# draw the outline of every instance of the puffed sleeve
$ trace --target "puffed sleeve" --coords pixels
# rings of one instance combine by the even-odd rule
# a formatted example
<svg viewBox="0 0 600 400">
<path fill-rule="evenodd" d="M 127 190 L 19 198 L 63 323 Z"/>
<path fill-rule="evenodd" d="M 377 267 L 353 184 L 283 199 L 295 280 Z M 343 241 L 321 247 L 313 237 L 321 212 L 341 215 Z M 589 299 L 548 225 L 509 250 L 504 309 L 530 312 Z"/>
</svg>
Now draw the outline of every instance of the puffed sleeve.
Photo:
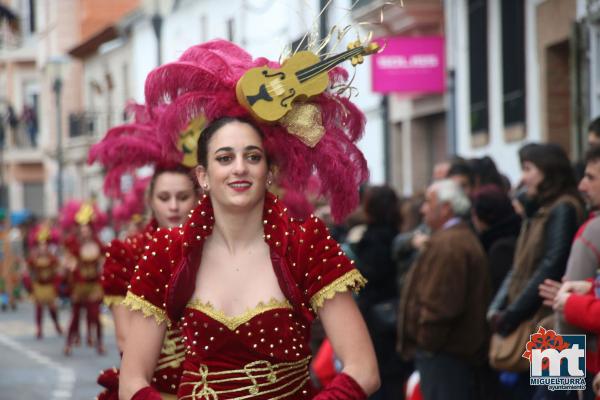
<svg viewBox="0 0 600 400">
<path fill-rule="evenodd" d="M 105 258 L 101 279 L 101 283 L 104 291 L 104 303 L 109 306 L 121 304 L 126 295 L 133 272 L 133 256 L 127 243 L 115 239 L 106 247 Z"/>
<path fill-rule="evenodd" d="M 301 288 L 314 313 L 316 313 L 326 300 L 332 298 L 338 293 L 347 291 L 351 289 L 356 292 L 368 282 L 354 266 L 352 261 L 342 252 L 339 244 L 331 237 L 327 228 L 321 220 L 313 216 L 299 225 L 298 253 L 297 257 L 300 269 L 304 272 L 301 278 Z"/>
<path fill-rule="evenodd" d="M 159 324 L 165 322 L 170 325 L 166 312 L 165 294 L 173 267 L 178 265 L 181 255 L 181 234 L 179 230 L 171 230 L 159 229 L 155 234 L 143 255 L 134 269 L 134 274 L 130 283 L 129 290 L 123 303 L 132 310 L 142 311 L 144 315 L 154 317 Z"/>
</svg>

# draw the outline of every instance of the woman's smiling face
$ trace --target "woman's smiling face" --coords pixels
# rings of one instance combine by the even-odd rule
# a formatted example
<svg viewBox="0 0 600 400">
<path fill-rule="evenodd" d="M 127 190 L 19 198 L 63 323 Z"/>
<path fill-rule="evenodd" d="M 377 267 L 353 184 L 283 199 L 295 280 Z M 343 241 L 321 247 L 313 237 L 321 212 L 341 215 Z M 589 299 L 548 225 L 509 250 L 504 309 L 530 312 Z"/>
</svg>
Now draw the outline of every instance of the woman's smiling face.
<svg viewBox="0 0 600 400">
<path fill-rule="evenodd" d="M 200 185 L 210 191 L 212 201 L 226 208 L 252 208 L 264 198 L 269 172 L 267 159 L 260 134 L 249 124 L 238 121 L 232 121 L 219 128 L 210 139 L 207 150 L 207 168 L 200 166 L 197 170 L 197 175 Z"/>
</svg>

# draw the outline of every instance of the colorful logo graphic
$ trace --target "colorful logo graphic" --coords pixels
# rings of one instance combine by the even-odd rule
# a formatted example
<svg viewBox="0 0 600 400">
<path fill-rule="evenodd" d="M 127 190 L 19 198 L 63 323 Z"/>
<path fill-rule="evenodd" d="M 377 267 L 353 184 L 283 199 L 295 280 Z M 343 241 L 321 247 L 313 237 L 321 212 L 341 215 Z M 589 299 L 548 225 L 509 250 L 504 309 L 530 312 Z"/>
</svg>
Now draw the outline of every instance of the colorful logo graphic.
<svg viewBox="0 0 600 400">
<path fill-rule="evenodd" d="M 531 335 L 522 357 L 528 359 L 530 363 L 530 384 L 547 386 L 551 390 L 585 390 L 585 379 L 586 375 L 585 360 L 586 339 L 585 335 L 561 335 L 552 330 L 547 330 L 540 326 L 537 332 Z"/>
</svg>

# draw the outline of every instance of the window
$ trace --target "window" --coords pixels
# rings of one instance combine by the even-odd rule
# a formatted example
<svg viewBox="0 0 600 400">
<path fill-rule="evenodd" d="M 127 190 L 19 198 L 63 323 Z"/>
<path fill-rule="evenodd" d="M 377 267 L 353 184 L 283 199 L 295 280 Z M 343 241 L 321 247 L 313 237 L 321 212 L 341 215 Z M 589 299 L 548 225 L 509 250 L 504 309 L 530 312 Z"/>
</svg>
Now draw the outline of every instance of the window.
<svg viewBox="0 0 600 400">
<path fill-rule="evenodd" d="M 488 128 L 488 76 L 487 61 L 488 57 L 487 46 L 487 9 L 486 0 L 468 0 L 468 25 L 469 42 L 470 94 L 470 112 L 471 130 L 472 134 L 487 132 Z"/>
<path fill-rule="evenodd" d="M 231 18 L 227 20 L 227 37 L 229 41 L 233 42 L 234 40 L 234 20 L 235 19 Z"/>
<path fill-rule="evenodd" d="M 308 43 L 309 41 L 308 34 L 306 34 L 306 38 L 304 34 L 298 38 L 291 43 L 291 50 L 292 52 L 309 50 L 308 49 Z"/>
<path fill-rule="evenodd" d="M 36 4 L 35 0 L 28 0 L 29 6 L 29 31 L 32 33 L 36 31 Z"/>
<path fill-rule="evenodd" d="M 22 109 L 22 114 L 21 118 L 23 130 L 19 135 L 27 135 L 21 138 L 22 143 L 26 143 L 32 147 L 36 147 L 38 144 L 39 122 L 39 84 L 34 81 L 29 81 L 24 83 L 23 89 L 24 97 L 24 103 Z"/>
<path fill-rule="evenodd" d="M 525 27 L 524 0 L 502 0 L 501 5 L 502 52 L 503 94 L 504 125 L 507 126 L 517 123 L 525 122 Z"/>
<path fill-rule="evenodd" d="M 45 198 L 44 193 L 44 182 L 38 183 L 24 183 L 23 188 L 23 201 L 24 207 L 30 211 L 35 215 L 41 216 L 45 215 L 44 202 Z"/>
<path fill-rule="evenodd" d="M 600 24 L 594 24 L 591 30 L 591 39 L 590 46 L 591 54 L 590 58 L 591 90 L 591 113 L 590 117 L 593 119 L 600 115 Z"/>
<path fill-rule="evenodd" d="M 200 18 L 200 38 L 202 42 L 207 41 L 208 39 L 208 19 L 207 15 L 202 15 Z"/>
<path fill-rule="evenodd" d="M 25 37 L 29 36 L 36 31 L 36 0 L 20 0 L 18 4 L 18 11 L 20 14 L 20 27 L 21 32 Z"/>
</svg>

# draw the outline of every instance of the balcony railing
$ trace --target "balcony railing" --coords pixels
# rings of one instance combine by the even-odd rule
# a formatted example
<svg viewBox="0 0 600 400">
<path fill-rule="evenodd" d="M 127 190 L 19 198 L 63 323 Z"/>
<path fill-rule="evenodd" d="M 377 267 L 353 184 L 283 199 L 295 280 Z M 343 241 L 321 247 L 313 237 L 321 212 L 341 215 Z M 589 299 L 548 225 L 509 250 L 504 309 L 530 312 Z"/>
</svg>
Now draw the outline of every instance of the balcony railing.
<svg viewBox="0 0 600 400">
<path fill-rule="evenodd" d="M 11 50 L 19 48 L 23 43 L 23 38 L 20 32 L 17 32 L 11 24 L 6 20 L 0 20 L 0 50 Z"/>
<path fill-rule="evenodd" d="M 103 136 L 110 127 L 123 122 L 123 115 L 115 112 L 101 112 L 83 111 L 69 114 L 68 131 L 69 138 L 81 138 L 85 137 L 97 139 Z"/>
<path fill-rule="evenodd" d="M 39 131 L 37 126 L 32 126 L 21 121 L 11 127 L 7 124 L 3 124 L 3 145 L 5 150 L 18 149 L 36 149 L 39 145 Z"/>
</svg>

